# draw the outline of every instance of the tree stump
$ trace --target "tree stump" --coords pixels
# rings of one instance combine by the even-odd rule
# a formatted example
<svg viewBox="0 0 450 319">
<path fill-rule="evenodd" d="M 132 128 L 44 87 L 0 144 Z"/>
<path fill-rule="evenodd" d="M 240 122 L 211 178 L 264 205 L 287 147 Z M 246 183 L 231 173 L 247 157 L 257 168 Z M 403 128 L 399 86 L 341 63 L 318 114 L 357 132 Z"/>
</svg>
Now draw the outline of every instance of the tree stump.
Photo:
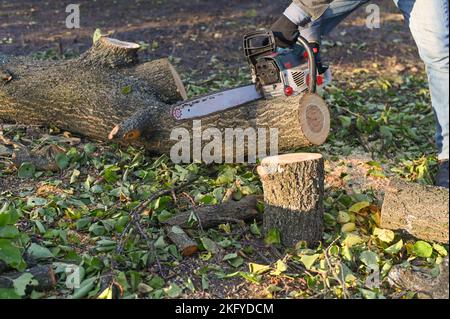
<svg viewBox="0 0 450 319">
<path fill-rule="evenodd" d="M 311 153 L 294 153 L 277 156 L 268 157 L 262 160 L 261 164 L 257 169 L 263 185 L 265 208 L 263 218 L 263 226 L 265 234 L 272 229 L 276 229 L 280 232 L 282 245 L 293 246 L 299 241 L 307 241 L 311 246 L 322 240 L 323 232 L 323 204 L 324 182 L 324 163 L 322 155 Z"/>
<path fill-rule="evenodd" d="M 384 199 L 381 211 L 381 227 L 394 230 L 403 230 L 418 238 L 429 241 L 435 241 L 445 243 L 449 242 L 449 190 L 445 188 L 432 186 L 425 186 L 415 183 L 410 183 L 396 179 L 391 181 L 385 193 Z"/>
</svg>

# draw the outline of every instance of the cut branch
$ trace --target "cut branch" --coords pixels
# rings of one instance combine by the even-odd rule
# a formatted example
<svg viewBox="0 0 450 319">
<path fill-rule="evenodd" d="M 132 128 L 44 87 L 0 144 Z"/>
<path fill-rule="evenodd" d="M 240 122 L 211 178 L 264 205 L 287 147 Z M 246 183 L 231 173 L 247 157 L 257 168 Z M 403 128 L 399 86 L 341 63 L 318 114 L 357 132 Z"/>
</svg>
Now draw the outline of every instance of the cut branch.
<svg viewBox="0 0 450 319">
<path fill-rule="evenodd" d="M 194 254 L 198 250 L 197 243 L 188 236 L 181 228 L 176 226 L 171 226 L 173 227 L 167 227 L 165 228 L 167 235 L 167 236 L 177 247 L 180 251 L 183 256 L 190 256 Z"/>
<path fill-rule="evenodd" d="M 238 201 L 230 200 L 217 205 L 204 206 L 196 208 L 193 211 L 204 229 L 212 228 L 225 222 L 234 221 L 241 221 L 250 222 L 254 220 L 259 221 L 263 218 L 257 209 L 258 200 L 263 199 L 259 196 L 247 196 Z M 185 211 L 177 214 L 163 223 L 166 225 L 171 226 L 178 226 L 184 228 L 192 228 L 198 224 L 190 225 L 189 220 L 192 214 L 192 211 Z"/>
</svg>

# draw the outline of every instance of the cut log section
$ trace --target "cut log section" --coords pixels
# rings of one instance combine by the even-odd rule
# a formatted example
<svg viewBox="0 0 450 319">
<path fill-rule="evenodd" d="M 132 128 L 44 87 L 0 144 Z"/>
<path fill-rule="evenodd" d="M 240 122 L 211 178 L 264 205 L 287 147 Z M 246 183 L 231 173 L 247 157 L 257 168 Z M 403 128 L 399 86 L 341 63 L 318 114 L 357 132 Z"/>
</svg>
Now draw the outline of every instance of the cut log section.
<svg viewBox="0 0 450 319">
<path fill-rule="evenodd" d="M 180 227 L 177 226 L 165 227 L 167 236 L 177 247 L 180 251 L 183 256 L 190 256 L 194 254 L 198 250 L 197 243 L 188 236 Z"/>
<path fill-rule="evenodd" d="M 177 102 L 186 99 L 186 93 L 179 76 L 167 59 L 163 59 L 139 64 L 137 58 L 138 44 L 102 37 L 86 52 L 76 59 L 65 61 L 38 61 L 27 58 L 0 56 L 0 118 L 4 121 L 27 124 L 50 125 L 95 139 L 105 140 L 109 138 L 117 141 L 142 145 L 155 153 L 169 154 L 173 145 L 180 141 L 172 135 L 175 128 L 186 129 L 193 139 L 193 120 L 178 121 L 175 117 Z M 299 103 L 299 97 L 280 97 L 268 100 L 262 99 L 245 104 L 235 108 L 201 117 L 202 132 L 210 128 L 219 130 L 224 141 L 227 129 L 245 130 L 244 134 L 256 133 L 258 141 L 258 157 L 265 157 L 272 148 L 271 154 L 300 147 L 322 144 L 328 135 L 330 118 L 327 106 L 313 95 L 305 94 Z M 235 145 L 228 146 L 237 152 L 234 157 L 252 152 L 245 146 L 253 147 L 256 143 L 249 143 L 248 138 L 236 139 Z M 210 137 L 204 136 L 205 142 Z"/>
<path fill-rule="evenodd" d="M 381 227 L 394 230 L 403 230 L 416 237 L 424 240 L 448 243 L 449 239 L 449 190 L 445 188 L 432 186 L 425 186 L 396 179 L 391 181 L 385 193 L 384 199 L 381 211 Z"/>
<path fill-rule="evenodd" d="M 263 218 L 263 226 L 265 234 L 274 228 L 280 232 L 282 244 L 292 246 L 302 240 L 313 246 L 323 239 L 323 203 L 324 181 L 324 163 L 322 155 L 310 153 L 295 153 L 277 156 L 268 157 L 262 160 L 261 164 L 257 169 L 263 185 L 265 208 Z"/>
<path fill-rule="evenodd" d="M 192 211 L 182 212 L 177 214 L 163 223 L 166 225 L 173 226 L 178 226 L 184 228 L 198 227 L 200 224 L 203 229 L 211 228 L 224 223 L 231 222 L 242 221 L 246 222 L 259 221 L 261 220 L 261 215 L 257 210 L 257 202 L 262 199 L 260 196 L 247 196 L 238 201 L 230 200 L 217 205 L 202 206 L 194 209 L 194 213 L 198 221 L 192 225 L 189 224 L 189 220 L 192 214 Z"/>
<path fill-rule="evenodd" d="M 25 273 L 29 273 L 33 275 L 33 279 L 37 281 L 37 285 L 29 286 L 27 287 L 27 291 L 35 290 L 38 291 L 48 291 L 54 288 L 56 284 L 56 279 L 55 274 L 51 265 L 39 265 L 26 270 L 25 272 L 17 272 L 5 273 L 1 274 L 0 279 L 0 288 L 14 288 L 13 281 L 18 278 Z"/>
</svg>

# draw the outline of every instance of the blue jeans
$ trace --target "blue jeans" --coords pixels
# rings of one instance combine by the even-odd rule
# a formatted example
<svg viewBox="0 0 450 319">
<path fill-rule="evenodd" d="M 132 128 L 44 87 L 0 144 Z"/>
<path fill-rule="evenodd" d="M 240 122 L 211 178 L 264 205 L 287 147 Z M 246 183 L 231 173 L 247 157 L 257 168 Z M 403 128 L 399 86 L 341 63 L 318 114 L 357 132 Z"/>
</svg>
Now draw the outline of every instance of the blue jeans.
<svg viewBox="0 0 450 319">
<path fill-rule="evenodd" d="M 433 109 L 436 117 L 436 142 L 438 149 L 438 160 L 449 160 L 449 15 L 448 0 L 393 0 L 403 14 L 418 48 L 420 56 L 426 67 Z M 323 16 L 300 29 L 300 33 L 310 41 L 320 42 L 322 36 L 327 34 L 352 12 L 363 5 L 369 2 L 369 0 L 334 0 Z"/>
</svg>

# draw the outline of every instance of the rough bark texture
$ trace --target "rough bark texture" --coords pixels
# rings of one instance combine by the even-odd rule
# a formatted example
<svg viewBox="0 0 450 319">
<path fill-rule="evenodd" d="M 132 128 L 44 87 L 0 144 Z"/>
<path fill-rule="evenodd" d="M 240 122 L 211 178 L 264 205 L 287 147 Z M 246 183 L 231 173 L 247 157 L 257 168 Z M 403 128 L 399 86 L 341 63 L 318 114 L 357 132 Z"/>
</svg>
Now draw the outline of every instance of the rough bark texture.
<svg viewBox="0 0 450 319">
<path fill-rule="evenodd" d="M 29 273 L 33 275 L 33 279 L 37 280 L 37 286 L 29 286 L 27 290 L 47 291 L 53 289 L 56 284 L 56 280 L 55 275 L 53 269 L 51 265 L 42 265 L 40 266 L 36 266 L 26 270 L 27 271 L 21 272 L 3 273 L 0 277 L 0 288 L 13 288 L 13 280 L 18 278 L 24 273 Z"/>
<path fill-rule="evenodd" d="M 22 57 L 10 57 L 0 56 L 0 69 L 2 74 L 9 74 L 10 78 L 3 75 L 0 81 L 0 119 L 12 122 L 20 122 L 25 124 L 54 125 L 67 130 L 97 139 L 106 139 L 108 134 L 115 125 L 122 122 L 138 110 L 151 107 L 161 112 L 167 109 L 168 105 L 184 99 L 186 96 L 178 76 L 166 58 L 137 65 L 136 45 L 124 43 L 113 39 L 101 38 L 92 48 L 76 59 L 65 61 L 37 61 Z"/>
<path fill-rule="evenodd" d="M 266 233 L 272 229 L 277 229 L 280 233 L 283 245 L 291 246 L 302 240 L 313 245 L 322 240 L 323 230 L 323 203 L 324 181 L 324 164 L 322 156 L 318 154 L 297 153 L 265 158 L 257 169 L 263 185 L 265 208 L 263 219 L 263 226 Z"/>
<path fill-rule="evenodd" d="M 164 222 L 164 224 L 172 226 L 178 226 L 184 228 L 196 227 L 200 225 L 205 229 L 217 226 L 217 225 L 229 222 L 238 221 L 246 221 L 261 220 L 261 215 L 257 210 L 257 206 L 258 200 L 263 199 L 259 196 L 247 196 L 238 201 L 230 200 L 222 203 L 218 205 L 204 206 L 194 209 L 194 213 L 200 222 L 190 226 L 188 222 L 192 212 L 190 211 L 182 212 Z"/>
<path fill-rule="evenodd" d="M 180 251 L 183 256 L 190 256 L 193 254 L 198 251 L 197 243 L 188 236 L 180 227 L 172 226 L 164 228 L 166 229 L 167 236 L 177 247 Z M 176 229 L 173 228 L 176 227 Z"/>
<path fill-rule="evenodd" d="M 439 275 L 435 277 L 430 273 L 432 272 L 422 268 L 422 271 L 405 268 L 400 265 L 395 266 L 389 271 L 388 280 L 391 285 L 396 285 L 405 290 L 413 291 L 417 293 L 418 298 L 423 299 L 449 299 L 449 259 L 447 256 L 440 265 L 439 268 Z"/>
<path fill-rule="evenodd" d="M 226 129 L 250 129 L 258 135 L 255 154 L 265 154 L 261 158 L 269 154 L 269 150 L 275 146 L 280 152 L 302 147 L 322 144 L 328 136 L 330 119 L 328 108 L 324 105 L 317 103 L 317 99 L 311 98 L 301 98 L 307 104 L 300 104 L 298 95 L 294 97 L 280 97 L 268 100 L 264 99 L 251 102 L 222 112 L 210 114 L 194 120 L 200 120 L 201 132 L 213 128 L 219 129 L 222 137 L 222 148 L 224 156 L 227 151 L 237 157 L 249 154 L 247 137 L 240 142 L 238 138 L 231 144 L 225 145 Z M 176 105 L 163 112 L 159 109 L 149 108 L 140 110 L 117 126 L 114 136 L 120 139 L 132 140 L 133 138 L 142 136 L 145 143 L 149 149 L 156 150 L 160 153 L 170 153 L 171 148 L 178 140 L 179 136 L 174 136 L 171 141 L 171 134 L 174 128 L 185 129 L 189 132 L 192 141 L 194 137 L 193 128 L 193 119 L 185 120 L 177 120 L 171 115 L 176 112 Z M 271 143 L 270 139 L 277 135 L 276 143 Z M 206 137 L 203 146 L 209 142 L 212 137 Z M 264 133 L 259 135 L 259 131 Z"/>
<path fill-rule="evenodd" d="M 446 243 L 449 241 L 449 190 L 445 188 L 430 186 L 425 186 L 414 183 L 410 183 L 400 180 L 392 180 L 386 191 L 381 211 L 381 227 L 396 230 L 403 230 L 416 237 L 421 239 Z"/>
<path fill-rule="evenodd" d="M 0 120 L 27 124 L 54 125 L 66 130 L 96 139 L 104 140 L 108 138 L 144 146 L 155 153 L 169 153 L 172 147 L 178 140 L 176 136 L 171 141 L 170 136 L 174 128 L 186 128 L 192 137 L 192 120 L 176 121 L 172 114 L 176 111 L 176 102 L 185 98 L 186 94 L 177 73 L 166 59 L 137 64 L 138 45 L 107 38 L 101 38 L 93 47 L 77 59 L 62 62 L 36 61 L 25 58 L 17 58 L 0 56 Z M 294 148 L 324 143 L 329 131 L 329 113 L 327 107 L 319 103 L 314 97 L 301 99 L 309 103 L 300 105 L 298 96 L 255 101 L 227 111 L 200 117 L 203 131 L 212 127 L 220 129 L 223 139 L 225 128 L 256 129 L 266 129 L 264 142 L 258 135 L 258 142 L 265 147 L 258 151 L 262 157 L 269 153 L 269 146 L 278 147 L 279 151 L 290 150 Z M 246 139 L 242 142 L 236 141 L 236 148 L 229 144 L 230 149 L 238 149 L 234 157 L 240 154 L 247 154 L 247 147 L 239 150 L 239 146 L 248 144 Z M 278 129 L 278 143 L 270 144 L 269 129 Z"/>
</svg>

